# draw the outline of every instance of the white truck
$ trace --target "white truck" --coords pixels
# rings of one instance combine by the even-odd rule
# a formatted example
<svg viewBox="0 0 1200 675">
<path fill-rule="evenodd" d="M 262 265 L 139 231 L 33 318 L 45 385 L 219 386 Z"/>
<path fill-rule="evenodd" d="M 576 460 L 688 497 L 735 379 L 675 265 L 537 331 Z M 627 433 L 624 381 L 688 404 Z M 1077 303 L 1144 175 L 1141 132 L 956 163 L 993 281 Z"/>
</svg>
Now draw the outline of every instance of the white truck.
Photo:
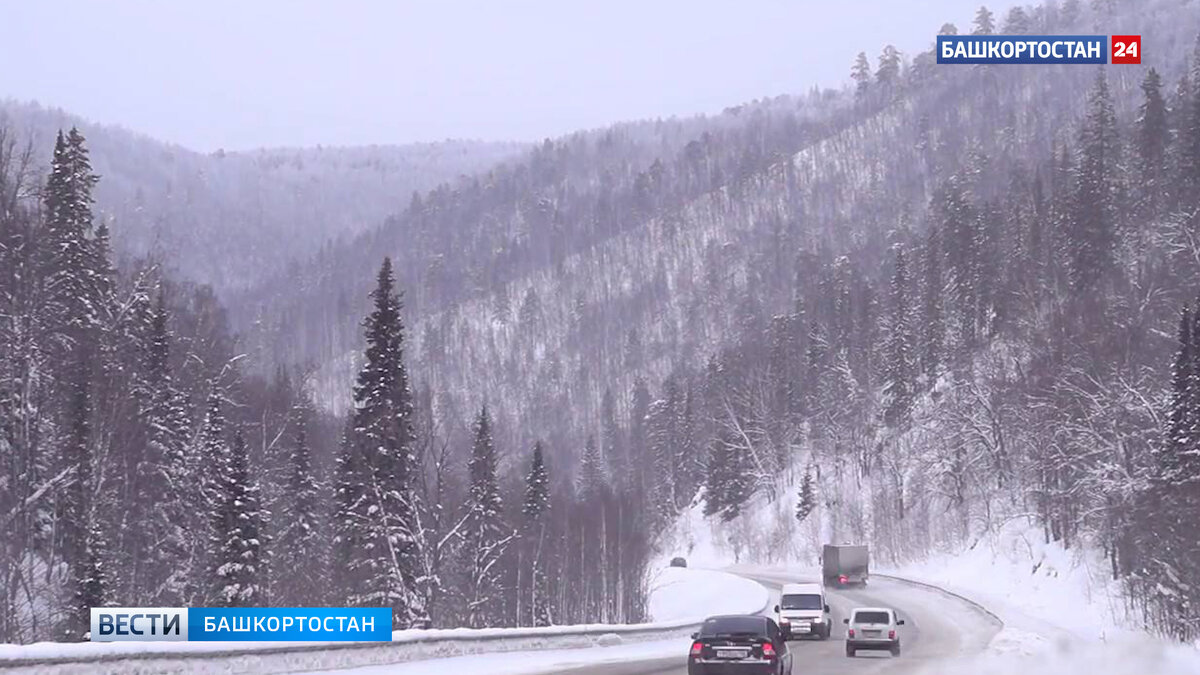
<svg viewBox="0 0 1200 675">
<path fill-rule="evenodd" d="M 816 583 L 797 583 L 783 585 L 780 603 L 775 609 L 779 618 L 778 623 L 786 639 L 804 636 L 812 636 L 824 640 L 829 638 L 832 630 L 830 608 L 826 600 L 823 585 Z"/>
<path fill-rule="evenodd" d="M 823 547 L 822 556 L 823 577 L 826 585 L 838 587 L 853 585 L 866 585 L 869 578 L 869 551 L 867 546 L 863 545 L 842 544 L 840 545 L 828 544 Z"/>
</svg>

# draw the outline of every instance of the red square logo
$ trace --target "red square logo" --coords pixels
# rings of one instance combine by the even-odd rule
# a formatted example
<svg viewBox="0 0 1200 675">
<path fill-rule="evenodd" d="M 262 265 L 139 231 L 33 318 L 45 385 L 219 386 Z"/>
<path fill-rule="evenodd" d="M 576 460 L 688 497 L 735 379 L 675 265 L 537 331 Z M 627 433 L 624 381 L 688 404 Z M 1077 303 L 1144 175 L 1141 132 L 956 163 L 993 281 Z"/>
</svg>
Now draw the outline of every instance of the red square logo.
<svg viewBox="0 0 1200 675">
<path fill-rule="evenodd" d="M 1111 40 L 1111 60 L 1113 64 L 1141 64 L 1141 35 L 1112 35 Z"/>
</svg>

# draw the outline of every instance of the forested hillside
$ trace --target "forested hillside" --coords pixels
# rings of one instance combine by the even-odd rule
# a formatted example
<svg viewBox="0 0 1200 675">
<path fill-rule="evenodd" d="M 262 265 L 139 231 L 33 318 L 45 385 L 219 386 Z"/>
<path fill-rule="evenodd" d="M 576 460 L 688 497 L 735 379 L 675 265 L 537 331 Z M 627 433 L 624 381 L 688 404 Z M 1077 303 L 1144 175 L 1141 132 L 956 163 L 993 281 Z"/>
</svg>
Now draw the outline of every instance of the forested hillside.
<svg viewBox="0 0 1200 675">
<path fill-rule="evenodd" d="M 1155 36 L 1141 67 L 938 67 L 931 52 L 905 57 L 888 48 L 853 65 L 854 90 L 754 102 L 712 118 L 636 123 L 549 141 L 516 162 L 423 195 L 381 228 L 292 270 L 240 309 L 256 321 L 255 351 L 303 355 L 321 366 L 314 379 L 321 403 L 340 410 L 347 401 L 336 386 L 356 368 L 354 322 L 361 313 L 367 260 L 391 252 L 413 324 L 415 366 L 438 395 L 438 416 L 459 422 L 485 400 L 491 408 L 504 458 L 544 438 L 549 456 L 568 469 L 595 451 L 609 466 L 615 484 L 630 466 L 648 467 L 664 515 L 688 503 L 700 482 L 711 511 L 732 518 L 749 495 L 778 493 L 777 472 L 796 466 L 815 475 L 824 518 L 837 536 L 871 539 L 890 557 L 918 556 L 1016 512 L 1037 513 L 1050 537 L 1106 547 L 1116 575 L 1176 579 L 1185 565 L 1149 573 L 1133 505 L 1156 479 L 1178 313 L 1198 289 L 1192 246 L 1197 101 L 1196 6 L 1183 0 L 1048 4 L 996 16 L 983 9 L 967 31 L 1040 34 L 1121 31 Z"/>
<path fill-rule="evenodd" d="M 259 281 L 295 259 L 311 256 L 325 244 L 378 226 L 386 216 L 406 206 L 413 192 L 431 189 L 439 183 L 480 171 L 523 149 L 520 144 L 465 141 L 352 148 L 272 149 L 244 152 L 217 152 L 207 155 L 111 126 L 92 124 L 57 109 L 0 100 L 0 122 L 39 147 L 49 147 L 59 129 L 78 127 L 88 140 L 96 172 L 105 179 L 96 186 L 97 220 L 119 222 L 123 236 L 117 239 L 117 255 L 126 259 L 152 255 L 180 277 L 227 292 Z"/>
</svg>

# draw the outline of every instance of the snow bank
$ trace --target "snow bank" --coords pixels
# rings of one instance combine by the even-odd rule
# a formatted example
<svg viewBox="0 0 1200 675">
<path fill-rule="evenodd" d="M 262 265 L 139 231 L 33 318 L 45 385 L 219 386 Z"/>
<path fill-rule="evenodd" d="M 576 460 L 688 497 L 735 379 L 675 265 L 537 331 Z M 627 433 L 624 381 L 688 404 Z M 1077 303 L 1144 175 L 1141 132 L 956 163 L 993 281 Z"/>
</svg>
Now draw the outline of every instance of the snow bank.
<svg viewBox="0 0 1200 675">
<path fill-rule="evenodd" d="M 755 582 L 723 572 L 664 567 L 652 576 L 649 604 L 652 624 L 617 625 L 598 624 L 512 629 L 453 629 L 396 631 L 391 642 L 375 643 L 190 642 L 174 643 L 41 643 L 26 645 L 0 645 L 0 667 L 14 667 L 36 673 L 145 672 L 227 672 L 231 663 L 256 664 L 250 670 L 305 671 L 366 667 L 395 668 L 399 662 L 412 662 L 412 672 L 422 672 L 420 660 L 463 660 L 463 672 L 472 672 L 474 661 L 485 660 L 509 671 L 489 669 L 485 672 L 537 672 L 573 664 L 620 662 L 685 654 L 689 632 L 707 615 L 721 613 L 756 613 L 765 610 L 770 598 L 767 590 Z"/>
<path fill-rule="evenodd" d="M 762 612 L 767 608 L 770 598 L 767 589 L 755 581 L 724 572 L 696 569 L 666 567 L 653 574 L 650 583 L 650 594 L 648 600 L 648 610 L 653 622 L 673 622 L 689 620 L 696 623 L 711 615 L 722 614 L 753 614 Z"/>
<path fill-rule="evenodd" d="M 987 675 L 1022 675 L 1029 672 L 1053 672 L 1059 675 L 1129 674 L 1194 675 L 1200 672 L 1200 649 L 1168 643 L 1148 634 L 1124 605 L 1117 582 L 1112 580 L 1105 559 L 1086 550 L 1068 550 L 1055 543 L 1046 543 L 1041 530 L 1022 520 L 1014 520 L 961 553 L 936 556 L 923 562 L 878 571 L 938 586 L 981 604 L 997 615 L 1006 624 L 974 666 Z"/>
<path fill-rule="evenodd" d="M 339 671 L 324 671 L 329 675 L 344 673 L 348 675 L 422 675 L 426 673 L 456 673 L 485 672 L 491 675 L 522 675 L 557 672 L 578 667 L 684 658 L 691 642 L 685 631 L 677 637 L 631 644 L 621 644 L 622 636 L 614 635 L 616 645 L 577 649 L 555 649 L 474 655 Z M 720 571 L 685 568 L 662 567 L 651 575 L 648 607 L 653 623 L 663 625 L 693 625 L 714 614 L 751 614 L 766 611 L 771 597 L 766 588 L 754 581 Z"/>
<path fill-rule="evenodd" d="M 588 649 L 565 649 L 497 654 L 483 654 L 354 669 L 320 671 L 311 675 L 443 675 L 447 673 L 486 673 L 490 675 L 534 675 L 544 673 L 556 673 L 566 670 L 590 666 L 649 661 L 672 658 L 681 660 L 687 653 L 691 640 L 684 637 L 674 639 L 619 646 Z"/>
</svg>

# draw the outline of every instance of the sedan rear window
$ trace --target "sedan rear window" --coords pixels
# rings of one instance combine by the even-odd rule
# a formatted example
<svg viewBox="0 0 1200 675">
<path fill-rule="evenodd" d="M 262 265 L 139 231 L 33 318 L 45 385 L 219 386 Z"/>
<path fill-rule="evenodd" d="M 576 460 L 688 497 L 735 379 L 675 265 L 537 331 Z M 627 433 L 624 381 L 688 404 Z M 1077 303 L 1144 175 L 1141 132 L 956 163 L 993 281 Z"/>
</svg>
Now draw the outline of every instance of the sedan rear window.
<svg viewBox="0 0 1200 675">
<path fill-rule="evenodd" d="M 734 634 L 744 634 L 766 636 L 767 622 L 763 618 L 750 616 L 738 617 L 720 617 L 707 619 L 701 629 L 701 634 L 707 636 Z"/>
<path fill-rule="evenodd" d="M 880 611 L 860 611 L 855 613 L 853 623 L 860 624 L 886 624 L 890 623 L 890 617 L 888 612 Z"/>
</svg>

